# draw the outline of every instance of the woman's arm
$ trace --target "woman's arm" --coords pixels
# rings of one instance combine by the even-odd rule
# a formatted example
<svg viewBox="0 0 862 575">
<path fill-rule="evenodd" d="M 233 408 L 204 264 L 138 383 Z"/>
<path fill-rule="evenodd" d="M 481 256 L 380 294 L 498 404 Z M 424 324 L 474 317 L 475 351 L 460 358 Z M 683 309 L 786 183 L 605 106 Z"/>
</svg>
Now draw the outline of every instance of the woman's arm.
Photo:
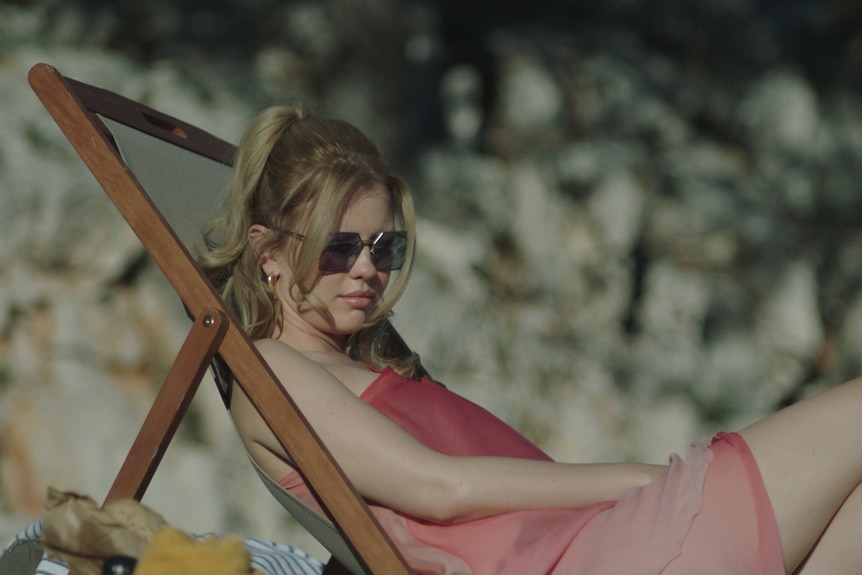
<svg viewBox="0 0 862 575">
<path fill-rule="evenodd" d="M 648 483 L 665 469 L 661 466 L 630 464 L 567 464 L 498 457 L 458 457 L 443 455 L 426 447 L 376 410 L 357 397 L 324 368 L 280 342 L 260 341 L 258 349 L 352 482 L 364 497 L 413 516 L 440 522 L 464 521 L 516 510 L 543 508 L 575 508 L 618 498 L 627 488 Z M 272 433 L 240 393 L 232 409 L 240 434 L 253 453 L 261 448 L 282 458 L 287 457 Z"/>
</svg>

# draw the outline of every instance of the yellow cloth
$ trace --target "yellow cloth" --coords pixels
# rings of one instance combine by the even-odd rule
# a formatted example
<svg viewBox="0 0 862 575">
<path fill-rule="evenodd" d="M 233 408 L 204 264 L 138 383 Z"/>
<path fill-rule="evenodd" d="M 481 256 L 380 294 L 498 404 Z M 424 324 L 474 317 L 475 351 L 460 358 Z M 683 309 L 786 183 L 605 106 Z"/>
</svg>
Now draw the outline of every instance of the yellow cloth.
<svg viewBox="0 0 862 575">
<path fill-rule="evenodd" d="M 149 544 L 140 557 L 134 572 L 135 575 L 248 575 L 252 574 L 261 575 L 258 571 L 252 571 L 250 564 L 250 554 L 245 548 L 241 539 L 237 537 L 221 539 L 213 537 L 202 540 L 198 540 L 175 528 L 168 526 L 155 533 Z"/>
</svg>

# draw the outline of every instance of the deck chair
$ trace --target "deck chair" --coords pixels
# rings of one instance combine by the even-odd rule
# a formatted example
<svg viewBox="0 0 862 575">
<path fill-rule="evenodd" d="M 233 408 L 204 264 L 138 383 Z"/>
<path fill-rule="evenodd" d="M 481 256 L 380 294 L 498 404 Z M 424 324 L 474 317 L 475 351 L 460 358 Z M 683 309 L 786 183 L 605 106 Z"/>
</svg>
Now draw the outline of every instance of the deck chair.
<svg viewBox="0 0 862 575">
<path fill-rule="evenodd" d="M 216 362 L 216 379 L 223 398 L 229 406 L 231 382 L 240 385 L 276 436 L 326 513 L 324 517 L 298 500 L 255 466 L 267 489 L 333 554 L 325 573 L 395 575 L 412 573 L 411 569 L 296 406 L 252 345 L 196 264 L 192 255 L 204 224 L 211 219 L 216 198 L 229 178 L 235 147 L 195 127 L 116 94 L 66 77 L 47 64 L 36 64 L 28 73 L 31 87 L 173 287 L 194 322 L 105 500 L 131 497 L 140 500 L 207 370 Z"/>
</svg>

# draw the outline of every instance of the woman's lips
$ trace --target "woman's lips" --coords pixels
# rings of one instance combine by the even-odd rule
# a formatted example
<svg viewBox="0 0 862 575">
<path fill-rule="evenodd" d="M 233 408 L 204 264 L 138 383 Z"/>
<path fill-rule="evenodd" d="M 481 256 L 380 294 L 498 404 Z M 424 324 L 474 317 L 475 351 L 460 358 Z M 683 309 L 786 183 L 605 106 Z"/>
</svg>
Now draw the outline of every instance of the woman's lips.
<svg viewBox="0 0 862 575">
<path fill-rule="evenodd" d="M 368 308 L 374 301 L 374 296 L 373 292 L 367 292 L 363 291 L 361 292 L 353 292 L 340 296 L 341 299 L 351 307 L 363 310 Z"/>
</svg>

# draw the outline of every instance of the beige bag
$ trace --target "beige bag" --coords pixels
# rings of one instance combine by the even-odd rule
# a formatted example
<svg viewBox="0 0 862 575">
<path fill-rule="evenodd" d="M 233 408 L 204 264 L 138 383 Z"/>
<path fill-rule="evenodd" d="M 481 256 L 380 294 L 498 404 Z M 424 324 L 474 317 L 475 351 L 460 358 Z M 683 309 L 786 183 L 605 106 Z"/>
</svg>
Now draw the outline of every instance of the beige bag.
<svg viewBox="0 0 862 575">
<path fill-rule="evenodd" d="M 101 509 L 91 498 L 71 492 L 62 492 L 49 487 L 43 524 L 42 542 L 49 559 L 67 564 L 75 575 L 100 575 L 103 561 L 110 556 L 123 555 L 139 558 L 155 533 L 167 525 L 163 518 L 135 500 L 128 499 L 110 502 Z"/>
</svg>

